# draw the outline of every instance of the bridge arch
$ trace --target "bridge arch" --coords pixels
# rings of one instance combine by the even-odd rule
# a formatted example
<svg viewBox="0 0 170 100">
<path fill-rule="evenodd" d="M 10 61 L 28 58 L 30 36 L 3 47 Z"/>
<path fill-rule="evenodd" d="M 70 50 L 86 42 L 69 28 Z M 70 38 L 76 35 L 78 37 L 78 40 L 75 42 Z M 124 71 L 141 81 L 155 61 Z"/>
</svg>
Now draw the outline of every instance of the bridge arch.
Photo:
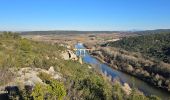
<svg viewBox="0 0 170 100">
<path fill-rule="evenodd" d="M 85 55 L 87 51 L 88 53 L 91 49 L 82 48 L 78 49 L 77 48 L 73 50 L 77 52 L 75 53 L 79 53 L 79 55 Z"/>
</svg>

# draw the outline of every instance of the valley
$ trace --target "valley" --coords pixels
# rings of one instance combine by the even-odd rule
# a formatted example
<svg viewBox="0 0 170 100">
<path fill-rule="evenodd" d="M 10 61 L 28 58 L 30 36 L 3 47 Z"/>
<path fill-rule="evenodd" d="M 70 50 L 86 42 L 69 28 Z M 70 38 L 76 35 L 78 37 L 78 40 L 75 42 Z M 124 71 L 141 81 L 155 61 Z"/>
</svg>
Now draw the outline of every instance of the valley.
<svg viewBox="0 0 170 100">
<path fill-rule="evenodd" d="M 10 33 L 6 32 L 6 33 L 1 34 L 1 75 L 1 90 L 6 87 L 16 86 L 19 88 L 18 93 L 13 94 L 12 98 L 36 98 L 36 91 L 41 91 L 44 95 L 49 92 L 53 96 L 59 95 L 61 99 L 69 99 L 78 98 L 76 99 L 87 98 L 92 99 L 97 98 L 102 100 L 105 99 L 126 99 L 139 98 L 143 98 L 142 100 L 150 99 L 157 100 L 161 99 L 165 100 L 169 100 L 168 80 L 165 80 L 170 76 L 161 76 L 164 75 L 168 75 L 169 71 L 163 72 L 166 74 L 161 74 L 153 71 L 144 67 L 140 68 L 141 65 L 145 64 L 145 66 L 153 66 L 155 60 L 147 57 L 148 56 L 141 56 L 141 54 L 126 50 L 118 47 L 114 47 L 109 44 L 120 42 L 124 40 L 124 38 L 133 38 L 140 37 L 140 35 L 136 33 L 129 34 L 121 33 L 104 33 L 72 34 L 51 34 L 35 35 L 29 34 L 19 35 L 15 33 Z M 79 54 L 74 51 L 79 43 L 83 43 L 84 46 L 91 50 L 83 57 L 74 54 Z M 50 86 L 54 84 L 59 84 L 61 90 L 55 90 L 57 94 L 53 95 L 53 91 L 49 90 L 42 92 L 48 88 L 37 88 L 43 86 L 44 83 Z M 27 89 L 23 87 L 28 85 L 32 87 L 32 88 L 28 94 Z M 34 70 L 39 70 L 39 72 L 31 76 L 29 73 L 35 73 Z M 166 64 L 166 68 L 170 68 L 168 64 Z M 0 97 L 5 98 L 1 93 Z M 39 98 L 44 98 L 42 94 Z M 7 54 L 6 56 L 2 55 L 3 54 Z M 162 71 L 159 68 L 158 71 Z M 151 83 L 150 80 L 154 80 Z M 22 72 L 19 70 L 24 70 Z M 50 73 L 47 71 L 52 71 Z M 98 92 L 96 95 L 96 90 Z M 49 96 L 44 96 L 47 98 Z M 81 58 L 83 61 L 82 63 Z M 34 90 L 39 89 L 41 90 Z"/>
</svg>

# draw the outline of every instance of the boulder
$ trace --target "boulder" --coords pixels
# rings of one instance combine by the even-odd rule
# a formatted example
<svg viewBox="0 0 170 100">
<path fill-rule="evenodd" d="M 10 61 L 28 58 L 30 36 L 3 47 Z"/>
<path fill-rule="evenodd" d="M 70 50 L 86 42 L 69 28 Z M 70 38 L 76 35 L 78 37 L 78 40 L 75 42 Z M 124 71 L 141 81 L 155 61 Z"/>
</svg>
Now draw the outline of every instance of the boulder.
<svg viewBox="0 0 170 100">
<path fill-rule="evenodd" d="M 15 73 L 15 80 L 10 82 L 10 83 L 7 84 L 1 87 L 0 86 L 0 90 L 4 90 L 6 88 L 4 87 L 11 86 L 18 86 L 22 88 L 24 88 L 24 86 L 29 86 L 34 87 L 36 83 L 37 84 L 38 83 L 45 84 L 41 79 L 39 76 L 39 73 L 43 72 L 44 73 L 50 74 L 52 76 L 50 77 L 57 80 L 62 78 L 60 73 L 56 72 L 55 71 L 53 66 L 52 66 L 48 69 L 50 70 L 47 70 L 39 68 L 30 68 L 32 67 L 21 68 L 18 70 L 12 72 Z"/>
<path fill-rule="evenodd" d="M 72 52 L 74 51 L 68 50 L 67 52 L 63 52 L 62 54 L 62 58 L 65 60 L 71 60 L 69 59 L 74 60 L 78 60 L 77 56 L 75 56 L 77 55 Z"/>
<path fill-rule="evenodd" d="M 62 58 L 65 60 L 69 60 L 70 58 L 68 53 L 67 52 L 63 52 L 62 54 Z"/>
<path fill-rule="evenodd" d="M 124 84 L 122 88 L 124 92 L 128 95 L 130 94 L 132 89 L 130 88 L 129 84 L 125 83 Z"/>
<path fill-rule="evenodd" d="M 54 67 L 52 65 L 48 70 L 49 74 L 50 74 L 54 75 L 55 73 Z"/>
<path fill-rule="evenodd" d="M 28 67 L 26 68 L 22 68 L 18 71 L 16 80 L 20 83 L 24 84 L 25 85 L 29 85 L 33 86 L 37 83 L 43 83 L 41 79 L 40 79 L 38 75 L 39 75 L 39 73 L 43 72 L 51 75 L 51 77 L 55 79 L 59 79 L 62 77 L 58 74 L 60 73 L 55 72 L 54 67 L 52 66 L 48 69 L 50 70 L 47 70 L 39 68 L 32 68 Z"/>
<path fill-rule="evenodd" d="M 68 54 L 70 55 L 70 59 L 73 60 L 78 60 L 77 55 L 72 52 L 74 51 L 68 50 Z"/>
<path fill-rule="evenodd" d="M 130 65 L 127 66 L 127 71 L 132 72 L 134 70 L 132 66 Z"/>
</svg>

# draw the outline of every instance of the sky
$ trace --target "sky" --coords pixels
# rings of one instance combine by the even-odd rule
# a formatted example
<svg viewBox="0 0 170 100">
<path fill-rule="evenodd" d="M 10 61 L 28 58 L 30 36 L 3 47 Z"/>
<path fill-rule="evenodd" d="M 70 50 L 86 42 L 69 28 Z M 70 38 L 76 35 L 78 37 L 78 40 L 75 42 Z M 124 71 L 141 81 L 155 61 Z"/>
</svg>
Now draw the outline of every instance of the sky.
<svg viewBox="0 0 170 100">
<path fill-rule="evenodd" d="M 94 31 L 106 31 L 127 30 L 137 30 L 160 29 L 165 29 L 170 28 L 170 0 L 0 0 L 0 31 L 26 31 L 49 30 L 71 30 Z"/>
</svg>

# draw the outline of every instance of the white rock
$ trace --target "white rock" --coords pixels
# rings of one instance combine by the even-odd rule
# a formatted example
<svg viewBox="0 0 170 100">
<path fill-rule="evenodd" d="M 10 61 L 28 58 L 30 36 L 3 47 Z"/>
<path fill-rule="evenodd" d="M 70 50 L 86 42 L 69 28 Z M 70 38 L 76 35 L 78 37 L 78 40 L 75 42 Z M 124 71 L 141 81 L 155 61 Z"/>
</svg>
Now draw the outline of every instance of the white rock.
<svg viewBox="0 0 170 100">
<path fill-rule="evenodd" d="M 32 86 L 36 85 L 31 81 L 29 80 L 27 81 L 25 81 L 25 85 Z"/>
<path fill-rule="evenodd" d="M 58 74 L 54 74 L 56 75 L 52 76 L 52 78 L 56 79 L 60 79 L 61 78 Z"/>
<path fill-rule="evenodd" d="M 63 52 L 62 55 L 63 59 L 66 60 L 71 60 L 69 59 L 74 60 L 78 60 L 77 56 L 75 56 L 77 55 L 72 52 L 74 51 L 68 50 L 67 52 Z"/>
<path fill-rule="evenodd" d="M 131 93 L 131 89 L 129 85 L 126 83 L 125 82 L 122 88 L 124 92 L 128 95 Z"/>
<path fill-rule="evenodd" d="M 21 68 L 18 72 L 16 80 L 21 83 L 23 83 L 25 85 L 29 85 L 29 84 L 33 85 L 37 83 L 44 83 L 42 81 L 38 76 L 39 73 L 42 72 L 52 75 L 52 78 L 57 79 L 61 78 L 60 75 L 55 72 L 53 67 L 50 67 L 48 71 L 44 69 L 36 68 L 31 68 L 27 67 L 29 68 Z"/>
<path fill-rule="evenodd" d="M 56 72 L 55 71 L 53 67 L 50 67 L 49 70 L 41 69 L 42 68 L 37 68 L 25 67 L 27 68 L 22 68 L 19 70 L 18 70 L 15 72 L 16 76 L 15 81 L 9 82 L 13 84 L 9 84 L 2 87 L 0 87 L 0 89 L 3 88 L 3 89 L 7 86 L 19 86 L 17 85 L 23 86 L 27 85 L 31 86 L 35 86 L 35 84 L 39 83 L 46 84 L 38 77 L 40 76 L 38 76 L 40 72 L 43 72 L 51 75 L 51 78 L 56 79 L 60 79 L 62 78 L 60 73 Z"/>
<path fill-rule="evenodd" d="M 67 52 L 63 52 L 65 53 L 62 53 L 62 58 L 65 60 L 69 60 L 69 54 Z"/>
<path fill-rule="evenodd" d="M 53 75 L 55 73 L 54 68 L 55 67 L 51 66 L 48 71 L 50 75 L 51 73 Z"/>
<path fill-rule="evenodd" d="M 71 56 L 70 59 L 74 60 L 78 60 L 77 55 L 75 54 L 70 50 L 68 50 L 69 55 Z"/>
<path fill-rule="evenodd" d="M 87 67 L 90 69 L 93 67 L 89 66 Z"/>
</svg>

